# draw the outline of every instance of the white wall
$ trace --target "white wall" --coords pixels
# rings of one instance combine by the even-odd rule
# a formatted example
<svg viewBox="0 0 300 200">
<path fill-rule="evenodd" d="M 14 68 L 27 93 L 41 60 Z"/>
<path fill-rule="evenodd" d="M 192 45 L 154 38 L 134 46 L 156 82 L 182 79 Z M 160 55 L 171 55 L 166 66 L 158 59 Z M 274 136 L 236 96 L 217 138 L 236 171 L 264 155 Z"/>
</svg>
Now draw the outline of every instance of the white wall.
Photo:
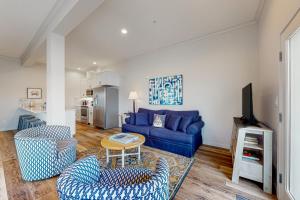
<svg viewBox="0 0 300 200">
<path fill-rule="evenodd" d="M 43 103 L 46 99 L 46 70 L 45 66 L 39 67 L 34 67 L 30 68 L 21 66 L 19 62 L 15 60 L 9 59 L 4 57 L 0 57 L 0 131 L 13 130 L 17 128 L 18 118 L 19 115 L 22 114 L 18 109 L 19 104 L 19 100 L 27 98 L 26 90 L 31 87 L 36 88 L 43 88 L 43 100 L 33 100 L 37 103 Z M 79 71 L 71 70 L 66 70 L 66 109 L 74 108 L 74 106 L 79 104 L 79 100 L 82 94 L 81 89 L 81 80 L 84 80 L 86 78 L 85 73 Z"/>
<path fill-rule="evenodd" d="M 119 72 L 121 76 L 120 93 L 120 112 L 132 111 L 132 102 L 128 100 L 128 95 L 131 90 L 136 90 L 140 97 L 138 103 L 138 107 L 144 107 L 154 109 L 162 109 L 189 110 L 194 109 L 199 110 L 206 124 L 203 132 L 204 143 L 222 147 L 229 148 L 232 128 L 232 117 L 241 115 L 241 97 L 242 87 L 250 82 L 254 82 L 254 89 L 257 89 L 257 64 L 258 60 L 257 49 L 256 25 L 251 25 L 241 29 L 228 32 L 220 35 L 216 35 L 203 39 L 189 41 L 145 55 L 139 56 L 118 65 L 114 66 Z M 182 106 L 150 106 L 148 102 L 148 81 L 150 77 L 161 76 L 183 74 L 183 89 L 184 101 Z"/>
<path fill-rule="evenodd" d="M 43 88 L 43 98 L 45 97 L 46 91 L 46 69 L 41 67 L 29 68 L 21 66 L 18 61 L 4 58 L 0 58 L 0 131 L 16 129 L 17 127 L 19 112 L 18 110 L 19 100 L 27 97 L 27 88 Z"/>
</svg>

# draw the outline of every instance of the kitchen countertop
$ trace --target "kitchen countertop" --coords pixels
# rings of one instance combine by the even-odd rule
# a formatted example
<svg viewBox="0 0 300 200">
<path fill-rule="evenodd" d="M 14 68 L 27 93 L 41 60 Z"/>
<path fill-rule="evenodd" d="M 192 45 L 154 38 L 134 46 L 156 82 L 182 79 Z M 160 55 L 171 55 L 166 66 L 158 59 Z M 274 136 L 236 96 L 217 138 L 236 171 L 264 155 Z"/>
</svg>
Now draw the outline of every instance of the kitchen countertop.
<svg viewBox="0 0 300 200">
<path fill-rule="evenodd" d="M 42 113 L 46 113 L 46 109 L 44 109 L 44 108 L 40 106 L 35 106 L 37 107 L 20 107 L 21 110 L 22 108 L 22 110 L 36 114 Z"/>
<path fill-rule="evenodd" d="M 34 106 L 36 107 L 21 107 L 19 108 L 25 111 L 30 112 L 34 114 L 46 113 L 46 109 L 42 108 L 44 107 L 38 106 Z M 68 108 L 68 109 L 65 110 L 67 111 L 74 111 L 76 110 L 72 108 Z"/>
</svg>

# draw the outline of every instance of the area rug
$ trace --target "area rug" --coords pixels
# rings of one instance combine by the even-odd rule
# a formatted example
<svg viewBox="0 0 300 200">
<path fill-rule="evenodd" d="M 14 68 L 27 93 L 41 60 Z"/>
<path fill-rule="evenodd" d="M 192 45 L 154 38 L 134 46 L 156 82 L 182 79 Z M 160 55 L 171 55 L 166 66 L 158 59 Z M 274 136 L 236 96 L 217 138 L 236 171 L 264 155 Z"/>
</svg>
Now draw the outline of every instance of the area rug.
<svg viewBox="0 0 300 200">
<path fill-rule="evenodd" d="M 236 200 L 250 200 L 240 195 L 236 195 Z"/>
<path fill-rule="evenodd" d="M 141 146 L 141 161 L 139 162 L 136 156 L 127 156 L 125 159 L 125 167 L 139 167 L 146 168 L 150 169 L 154 171 L 155 169 L 157 160 L 161 157 L 166 158 L 168 162 L 170 170 L 169 189 L 170 199 L 173 199 L 178 191 L 184 179 L 188 173 L 193 163 L 194 158 L 189 158 L 179 155 L 146 146 Z M 108 164 L 106 162 L 106 156 L 105 149 L 100 146 L 98 147 L 92 147 L 86 150 L 77 153 L 77 158 L 81 158 L 85 157 L 89 155 L 96 155 L 99 160 L 102 167 L 105 168 L 117 168 L 121 167 L 121 158 L 117 157 L 112 158 Z"/>
</svg>

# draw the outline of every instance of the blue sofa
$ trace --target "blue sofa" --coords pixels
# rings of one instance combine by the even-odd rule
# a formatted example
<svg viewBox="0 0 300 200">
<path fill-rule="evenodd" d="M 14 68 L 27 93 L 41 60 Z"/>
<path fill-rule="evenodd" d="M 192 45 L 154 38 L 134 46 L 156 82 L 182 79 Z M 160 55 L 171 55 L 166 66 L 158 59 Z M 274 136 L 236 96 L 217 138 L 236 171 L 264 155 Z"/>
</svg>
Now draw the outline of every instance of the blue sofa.
<svg viewBox="0 0 300 200">
<path fill-rule="evenodd" d="M 129 117 L 125 120 L 126 123 L 122 125 L 122 132 L 132 132 L 142 134 L 146 139 L 145 145 L 153 147 L 174 153 L 182 155 L 188 157 L 192 157 L 198 148 L 202 143 L 202 128 L 204 124 L 198 111 L 183 111 L 161 110 L 151 110 L 143 108 L 138 109 L 138 113 L 143 113 L 147 116 L 148 122 L 142 125 L 136 125 L 135 121 L 136 114 L 131 113 Z M 154 114 L 166 115 L 166 125 L 171 116 L 180 116 L 182 122 L 187 118 L 191 119 L 189 125 L 183 130 L 177 127 L 177 130 L 173 130 L 166 128 L 158 128 L 152 126 L 153 122 Z M 178 126 L 181 127 L 181 125 Z"/>
</svg>

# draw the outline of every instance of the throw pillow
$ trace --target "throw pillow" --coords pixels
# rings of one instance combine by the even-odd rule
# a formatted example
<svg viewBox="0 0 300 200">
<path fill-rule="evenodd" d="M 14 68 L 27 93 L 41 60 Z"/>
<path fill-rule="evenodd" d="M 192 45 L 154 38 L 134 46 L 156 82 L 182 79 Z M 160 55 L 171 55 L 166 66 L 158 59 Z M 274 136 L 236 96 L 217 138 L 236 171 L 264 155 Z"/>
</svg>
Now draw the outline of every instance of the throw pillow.
<svg viewBox="0 0 300 200">
<path fill-rule="evenodd" d="M 187 128 L 191 123 L 192 125 L 193 119 L 193 117 L 191 116 L 189 117 L 182 117 L 182 119 L 179 125 L 178 130 L 185 132 L 187 132 Z"/>
<path fill-rule="evenodd" d="M 182 117 L 177 115 L 172 115 L 168 117 L 168 122 L 167 120 L 166 128 L 170 129 L 171 130 L 176 131 L 178 127 Z"/>
<path fill-rule="evenodd" d="M 165 127 L 165 123 L 166 115 L 164 115 L 154 114 L 153 126 L 156 127 L 163 128 Z"/>
<path fill-rule="evenodd" d="M 144 126 L 150 125 L 148 123 L 148 114 L 146 113 L 135 113 L 135 125 Z"/>
</svg>

